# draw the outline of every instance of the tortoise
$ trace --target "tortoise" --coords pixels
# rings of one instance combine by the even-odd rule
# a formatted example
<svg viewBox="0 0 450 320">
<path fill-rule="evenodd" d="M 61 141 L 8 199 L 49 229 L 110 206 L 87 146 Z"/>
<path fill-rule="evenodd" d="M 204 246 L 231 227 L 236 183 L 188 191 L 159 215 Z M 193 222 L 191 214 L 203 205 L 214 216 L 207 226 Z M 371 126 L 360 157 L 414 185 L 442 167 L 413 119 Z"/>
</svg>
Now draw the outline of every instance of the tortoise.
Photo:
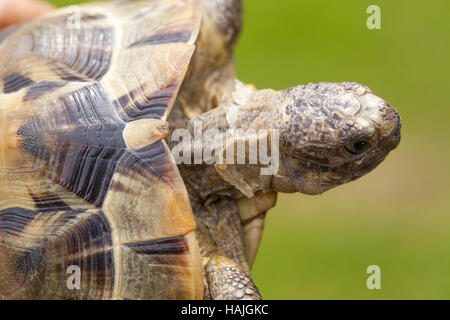
<svg viewBox="0 0 450 320">
<path fill-rule="evenodd" d="M 8 28 L 0 34 L 0 299 L 260 299 L 261 295 L 252 280 L 250 270 L 260 243 L 266 212 L 275 205 L 278 192 L 317 194 L 359 178 L 373 169 L 399 144 L 401 121 L 398 112 L 364 85 L 352 82 L 306 84 L 283 90 L 257 90 L 236 80 L 233 49 L 241 29 L 242 7 L 240 0 L 149 0 L 138 2 L 103 2 L 56 10 L 29 22 Z M 279 159 L 277 168 L 262 175 L 267 161 L 236 161 L 240 149 L 245 160 L 252 157 L 250 145 L 269 141 L 272 159 Z M 179 136 L 180 131 L 190 134 L 214 132 L 193 142 Z M 240 130 L 251 133 L 242 135 L 231 134 L 221 146 L 215 138 Z M 212 150 L 210 161 L 195 156 L 206 154 Z M 176 154 L 181 150 L 187 151 L 180 162 Z"/>
</svg>

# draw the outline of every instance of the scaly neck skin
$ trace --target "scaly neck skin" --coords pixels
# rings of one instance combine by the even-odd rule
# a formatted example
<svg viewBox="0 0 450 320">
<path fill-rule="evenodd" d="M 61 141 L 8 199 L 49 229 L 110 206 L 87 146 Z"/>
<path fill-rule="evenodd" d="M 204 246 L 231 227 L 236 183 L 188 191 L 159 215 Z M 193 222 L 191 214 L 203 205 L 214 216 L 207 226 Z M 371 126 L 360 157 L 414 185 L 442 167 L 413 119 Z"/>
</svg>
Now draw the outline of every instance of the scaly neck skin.
<svg viewBox="0 0 450 320">
<path fill-rule="evenodd" d="M 189 154 L 182 163 L 178 165 L 181 174 L 191 196 L 191 201 L 199 201 L 204 202 L 208 199 L 214 199 L 214 196 L 237 198 L 244 196 L 251 197 L 254 192 L 261 191 L 271 191 L 271 184 L 272 176 L 260 174 L 262 165 L 257 157 L 257 163 L 248 165 L 249 153 L 248 147 L 245 151 L 246 164 L 237 165 L 235 160 L 234 164 L 226 165 L 226 171 L 220 170 L 221 165 L 210 161 L 204 156 L 210 154 L 215 155 L 217 141 L 217 137 L 222 133 L 222 151 L 231 140 L 227 140 L 227 134 L 231 133 L 233 129 L 246 133 L 250 129 L 255 130 L 272 128 L 279 116 L 273 106 L 278 94 L 272 90 L 265 90 L 256 92 L 253 88 L 238 84 L 237 89 L 223 106 L 212 110 L 186 123 L 184 128 L 191 138 L 185 140 L 185 135 L 180 139 L 174 138 L 178 136 L 177 130 L 173 130 L 168 140 L 173 153 L 181 155 L 180 150 L 190 150 Z M 227 176 L 240 175 L 245 181 L 247 185 L 243 190 L 243 186 Z M 194 147 L 195 141 L 204 141 L 199 147 Z M 192 140 L 192 149 L 188 146 Z M 240 152 L 236 149 L 235 156 Z M 190 158 L 191 164 L 187 163 Z M 226 157 L 225 153 L 223 163 Z"/>
<path fill-rule="evenodd" d="M 259 151 L 254 162 L 248 160 L 253 153 L 247 148 L 240 152 L 231 144 L 238 154 L 246 154 L 245 161 L 240 163 L 234 159 L 226 164 L 203 163 L 203 167 L 180 165 L 180 169 L 187 184 L 191 184 L 200 196 L 227 192 L 231 195 L 251 198 L 257 191 L 290 193 L 298 192 L 314 195 L 322 193 L 341 184 L 357 179 L 375 168 L 399 142 L 400 136 L 401 121 L 397 111 L 380 98 L 376 96 L 365 86 L 355 83 L 321 83 L 298 86 L 280 91 L 266 90 L 256 91 L 238 84 L 236 89 L 221 107 L 201 115 L 184 126 L 190 136 L 195 136 L 196 123 L 201 123 L 203 133 L 215 128 L 216 134 L 204 140 L 199 154 L 206 153 L 217 143 L 213 136 L 223 134 L 232 129 L 247 132 L 251 129 L 258 133 L 243 138 L 246 144 L 255 140 L 263 141 L 260 137 L 258 130 L 262 129 L 278 131 L 278 146 L 274 148 L 272 143 L 270 150 L 271 156 L 274 149 L 278 151 L 279 168 L 274 174 L 264 175 L 260 171 L 263 162 Z M 229 144 L 224 145 L 222 140 L 222 149 L 218 154 L 228 158 Z M 192 152 L 189 147 L 187 154 L 190 161 Z M 236 138 L 235 144 L 242 142 L 242 138 Z"/>
</svg>

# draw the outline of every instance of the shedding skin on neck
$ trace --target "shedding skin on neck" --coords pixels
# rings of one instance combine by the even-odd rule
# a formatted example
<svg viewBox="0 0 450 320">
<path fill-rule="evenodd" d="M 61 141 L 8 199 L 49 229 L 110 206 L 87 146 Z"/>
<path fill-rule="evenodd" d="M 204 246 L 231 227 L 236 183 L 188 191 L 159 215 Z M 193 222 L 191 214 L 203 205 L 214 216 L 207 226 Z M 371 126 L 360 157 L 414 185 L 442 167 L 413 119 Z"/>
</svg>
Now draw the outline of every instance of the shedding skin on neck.
<svg viewBox="0 0 450 320">
<path fill-rule="evenodd" d="M 230 196 L 237 197 L 245 196 L 251 198 L 257 192 L 300 192 L 308 194 L 319 194 L 336 186 L 356 179 L 375 168 L 400 141 L 400 133 L 401 121 L 396 110 L 383 100 L 374 95 L 367 87 L 356 83 L 326 83 L 310 84 L 279 91 L 269 89 L 257 91 L 251 86 L 236 82 L 235 90 L 221 107 L 209 111 L 190 121 L 185 128 L 194 135 L 195 123 L 201 123 L 203 132 L 213 129 L 222 133 L 237 130 L 258 132 L 258 130 L 276 130 L 279 134 L 279 171 L 269 176 L 260 175 L 261 163 L 228 164 L 218 163 L 211 164 L 203 173 L 210 176 L 209 180 L 214 181 L 214 185 L 200 183 L 198 192 L 204 195 L 211 191 L 220 190 L 221 194 L 228 188 L 237 190 L 229 191 Z M 232 143 L 224 143 L 222 158 L 226 158 L 227 148 L 233 147 L 242 139 L 246 140 L 245 158 L 249 159 L 249 137 L 236 136 Z M 180 170 L 188 181 L 197 181 L 196 167 L 180 165 Z M 203 139 L 202 149 L 210 149 L 214 139 Z M 354 150 L 361 144 L 368 150 Z M 223 181 L 218 186 L 217 174 Z"/>
<path fill-rule="evenodd" d="M 270 106 L 270 102 L 275 106 L 277 93 L 272 90 L 257 91 L 252 85 L 245 85 L 236 80 L 234 91 L 222 106 L 204 114 L 188 122 L 185 126 L 192 139 L 199 138 L 195 128 L 201 126 L 202 134 L 212 129 L 223 134 L 223 145 L 217 149 L 217 158 L 221 157 L 222 161 L 216 161 L 209 165 L 203 162 L 199 164 L 190 164 L 180 163 L 179 168 L 188 188 L 192 188 L 192 193 L 197 194 L 200 199 L 204 199 L 213 194 L 225 195 L 235 199 L 245 196 L 249 198 L 253 197 L 255 192 L 262 191 L 269 192 L 272 176 L 261 176 L 261 169 L 268 164 L 255 163 L 249 164 L 249 139 L 268 139 L 268 137 L 255 135 L 259 130 L 269 128 L 271 121 L 262 121 L 262 119 L 273 119 L 276 110 Z M 203 155 L 207 149 L 215 149 L 210 146 L 217 142 L 213 137 L 208 138 L 204 134 L 202 138 L 202 148 L 199 153 Z M 193 141 L 182 141 L 191 145 L 180 149 L 191 150 L 192 154 L 188 159 L 194 159 Z M 234 157 L 228 165 L 227 155 L 232 147 Z M 245 163 L 238 165 L 238 157 L 244 158 Z M 172 149 L 177 144 L 171 141 L 170 145 Z M 238 144 L 246 147 L 239 149 Z M 261 101 L 267 102 L 262 106 Z M 233 135 L 239 130 L 240 134 Z"/>
</svg>

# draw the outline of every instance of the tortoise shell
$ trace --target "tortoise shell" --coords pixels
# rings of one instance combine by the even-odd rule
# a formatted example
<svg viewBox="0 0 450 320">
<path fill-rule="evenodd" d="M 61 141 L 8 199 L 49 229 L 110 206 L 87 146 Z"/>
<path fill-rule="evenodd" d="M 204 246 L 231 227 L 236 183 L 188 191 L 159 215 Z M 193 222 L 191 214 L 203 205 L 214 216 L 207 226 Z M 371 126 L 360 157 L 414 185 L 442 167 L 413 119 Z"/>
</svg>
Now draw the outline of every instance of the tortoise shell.
<svg viewBox="0 0 450 320">
<path fill-rule="evenodd" d="M 83 5 L 76 13 L 61 8 L 29 23 L 3 31 L 0 37 L 0 298 L 9 299 L 37 298 L 42 299 L 182 299 L 203 298 L 203 283 L 199 249 L 194 233 L 196 226 L 186 189 L 164 138 L 169 133 L 166 121 L 190 62 L 201 19 L 201 9 L 197 2 L 166 0 L 137 3 L 121 2 Z M 81 278 L 80 288 L 73 288 L 67 283 L 74 267 L 79 267 Z"/>
</svg>

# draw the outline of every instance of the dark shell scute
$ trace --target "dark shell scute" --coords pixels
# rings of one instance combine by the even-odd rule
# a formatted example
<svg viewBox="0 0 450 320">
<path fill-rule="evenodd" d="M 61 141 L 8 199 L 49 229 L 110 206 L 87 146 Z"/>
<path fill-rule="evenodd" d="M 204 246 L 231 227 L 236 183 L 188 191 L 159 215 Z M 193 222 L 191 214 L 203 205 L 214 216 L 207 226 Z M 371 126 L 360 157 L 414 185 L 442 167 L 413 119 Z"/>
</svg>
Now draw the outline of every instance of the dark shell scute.
<svg viewBox="0 0 450 320">
<path fill-rule="evenodd" d="M 182 254 L 188 250 L 188 246 L 183 236 L 177 236 L 179 237 L 174 237 L 149 241 L 133 243 L 126 244 L 124 245 L 139 254 L 152 255 Z"/>
<path fill-rule="evenodd" d="M 52 92 L 52 91 L 65 86 L 68 83 L 64 82 L 63 82 L 41 81 L 43 82 L 34 83 L 27 91 L 27 92 L 24 97 L 24 101 L 32 100 L 33 99 L 37 99 L 46 94 Z"/>
<path fill-rule="evenodd" d="M 63 201 L 58 195 L 49 193 L 39 194 L 35 194 L 31 192 L 29 192 L 34 201 L 36 206 L 40 212 L 51 211 L 67 211 L 71 210 L 71 209 L 68 204 Z"/>
<path fill-rule="evenodd" d="M 163 142 L 159 141 L 151 145 L 138 150 L 131 150 L 121 159 L 119 167 L 117 169 L 119 173 L 128 176 L 133 176 L 136 172 L 143 176 L 150 175 L 157 177 L 163 181 L 171 179 L 173 173 L 170 165 L 171 163 L 169 156 L 164 146 Z"/>
<path fill-rule="evenodd" d="M 24 228 L 30 221 L 34 219 L 37 213 L 36 211 L 30 210 L 24 208 L 16 207 L 5 209 L 0 211 L 0 234 L 16 235 L 21 233 Z"/>
<path fill-rule="evenodd" d="M 23 148 L 34 156 L 43 160 L 49 164 L 49 171 L 47 175 L 57 183 L 97 206 L 101 206 L 108 190 L 109 184 L 116 169 L 117 163 L 125 152 L 126 147 L 122 134 L 125 124 L 115 115 L 111 102 L 99 84 L 94 84 L 64 95 L 59 100 L 49 107 L 49 112 L 40 114 L 31 119 L 18 131 L 23 139 Z"/>
<path fill-rule="evenodd" d="M 10 93 L 15 92 L 27 87 L 31 86 L 34 82 L 30 79 L 20 74 L 14 73 L 16 74 L 10 74 L 4 77 L 3 81 L 4 83 L 4 87 L 3 89 L 4 93 Z"/>
<path fill-rule="evenodd" d="M 131 48 L 148 45 L 158 45 L 172 43 L 183 43 L 188 41 L 191 37 L 191 32 L 189 31 L 182 31 L 184 32 L 167 33 L 154 35 L 150 37 L 142 39 L 139 40 L 130 45 L 129 48 Z"/>
<path fill-rule="evenodd" d="M 143 100 L 144 93 L 146 90 L 145 85 L 144 87 L 133 90 L 128 94 L 123 95 L 113 102 L 114 107 L 126 122 L 146 118 L 160 119 L 165 113 L 178 88 L 177 82 L 173 80 L 169 80 L 161 90 L 148 95 Z"/>
</svg>

